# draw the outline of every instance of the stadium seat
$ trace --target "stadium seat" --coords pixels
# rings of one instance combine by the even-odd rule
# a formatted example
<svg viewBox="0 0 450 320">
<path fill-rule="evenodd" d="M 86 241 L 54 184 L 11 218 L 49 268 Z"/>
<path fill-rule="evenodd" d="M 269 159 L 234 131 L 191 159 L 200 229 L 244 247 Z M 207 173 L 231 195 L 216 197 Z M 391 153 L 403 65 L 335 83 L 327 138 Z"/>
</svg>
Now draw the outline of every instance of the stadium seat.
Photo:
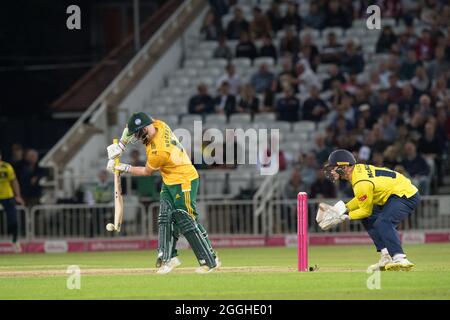
<svg viewBox="0 0 450 320">
<path fill-rule="evenodd" d="M 251 116 L 250 114 L 242 113 L 235 113 L 230 116 L 229 122 L 230 124 L 239 123 L 249 123 L 251 120 Z"/>
<path fill-rule="evenodd" d="M 270 68 L 268 69 L 272 69 L 275 63 L 274 59 L 271 57 L 259 57 L 254 60 L 254 66 L 257 68 L 261 67 L 259 66 L 265 63 Z"/>
<path fill-rule="evenodd" d="M 315 122 L 311 121 L 301 121 L 293 124 L 295 125 L 293 126 L 294 132 L 311 132 L 316 130 L 316 126 Z"/>
<path fill-rule="evenodd" d="M 219 58 L 216 58 L 212 59 L 208 59 L 206 63 L 208 68 L 211 67 L 217 67 L 223 69 L 225 68 L 228 63 L 229 62 L 225 59 Z"/>
<path fill-rule="evenodd" d="M 195 68 L 203 68 L 205 66 L 205 62 L 204 59 L 188 59 L 190 60 L 186 60 L 184 64 L 184 67 Z"/>
<path fill-rule="evenodd" d="M 254 121 L 255 123 L 264 122 L 272 122 L 276 121 L 276 117 L 275 113 L 258 113 L 254 115 Z"/>
<path fill-rule="evenodd" d="M 202 121 L 202 117 L 201 115 L 191 114 L 183 114 L 181 120 L 181 124 L 182 126 L 188 124 L 189 124 L 193 125 L 194 121 Z"/>
<path fill-rule="evenodd" d="M 281 131 L 290 131 L 291 129 L 291 123 L 289 122 L 281 121 L 278 121 L 270 123 L 267 124 L 267 128 L 274 129 L 279 129 L 281 133 Z"/>
<path fill-rule="evenodd" d="M 243 57 L 239 57 L 241 58 L 236 58 L 232 60 L 232 62 L 235 66 L 237 70 L 246 69 L 247 69 L 251 68 L 252 64 L 251 59 Z"/>
<path fill-rule="evenodd" d="M 226 124 L 227 120 L 225 115 L 221 114 L 210 114 L 206 116 L 205 121 L 208 126 L 209 126 L 217 124 Z"/>
<path fill-rule="evenodd" d="M 302 39 L 304 35 L 309 34 L 310 34 L 313 41 L 316 41 L 319 37 L 320 39 L 320 33 L 319 31 L 315 29 L 307 28 L 308 29 L 303 29 L 300 33 L 300 39 Z"/>
</svg>

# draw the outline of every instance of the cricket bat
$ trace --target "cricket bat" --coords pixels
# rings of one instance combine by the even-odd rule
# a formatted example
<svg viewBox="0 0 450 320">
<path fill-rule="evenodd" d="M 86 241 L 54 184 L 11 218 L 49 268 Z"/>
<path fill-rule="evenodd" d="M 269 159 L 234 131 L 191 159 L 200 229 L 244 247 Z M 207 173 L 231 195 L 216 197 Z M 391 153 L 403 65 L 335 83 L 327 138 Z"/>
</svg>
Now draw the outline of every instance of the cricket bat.
<svg viewBox="0 0 450 320">
<path fill-rule="evenodd" d="M 115 231 L 120 232 L 121 227 L 123 218 L 123 206 L 122 189 L 121 185 L 120 172 L 116 169 L 114 172 L 114 186 L 115 202 L 114 225 L 114 227 Z M 119 157 L 115 159 L 115 166 L 119 165 L 120 161 Z M 113 143 L 117 144 L 118 143 L 118 139 L 113 139 Z"/>
</svg>

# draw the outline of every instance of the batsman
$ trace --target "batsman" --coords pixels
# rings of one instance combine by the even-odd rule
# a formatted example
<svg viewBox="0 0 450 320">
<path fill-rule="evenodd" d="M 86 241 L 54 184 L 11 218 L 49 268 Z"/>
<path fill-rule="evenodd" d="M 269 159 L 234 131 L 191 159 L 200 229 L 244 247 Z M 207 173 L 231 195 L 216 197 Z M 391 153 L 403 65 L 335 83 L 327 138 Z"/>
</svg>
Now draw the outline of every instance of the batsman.
<svg viewBox="0 0 450 320">
<path fill-rule="evenodd" d="M 409 217 L 419 204 L 420 196 L 417 188 L 412 184 L 410 180 L 400 173 L 388 169 L 365 164 L 357 164 L 353 154 L 346 150 L 341 149 L 332 152 L 325 167 L 325 174 L 331 181 L 335 182 L 340 179 L 350 181 L 355 197 L 345 204 L 341 201 L 332 206 L 323 203 L 319 205 L 318 215 L 316 219 L 322 229 L 326 230 L 346 220 L 360 220 L 371 238 L 377 250 L 381 255 L 379 262 L 369 267 L 373 270 L 402 270 L 407 271 L 414 267 L 413 263 L 408 260 L 403 250 L 397 228 L 400 222 Z"/>
<path fill-rule="evenodd" d="M 158 219 L 158 255 L 156 265 L 158 274 L 165 274 L 181 264 L 177 256 L 176 244 L 180 233 L 187 239 L 197 258 L 200 265 L 196 270 L 197 273 L 208 273 L 220 266 L 220 262 L 210 243 L 206 230 L 198 221 L 198 214 L 196 206 L 196 199 L 199 183 L 199 176 L 184 148 L 166 123 L 158 119 L 154 119 L 142 112 L 134 114 L 130 117 L 118 143 L 107 147 L 109 161 L 107 167 L 111 171 L 118 170 L 122 173 L 126 173 L 136 176 L 149 176 L 155 171 L 160 170 L 163 182 L 160 195 L 160 207 Z M 147 159 L 145 166 L 132 166 L 128 164 L 121 163 L 114 165 L 114 159 L 121 156 L 127 145 L 139 141 L 145 146 Z"/>
</svg>

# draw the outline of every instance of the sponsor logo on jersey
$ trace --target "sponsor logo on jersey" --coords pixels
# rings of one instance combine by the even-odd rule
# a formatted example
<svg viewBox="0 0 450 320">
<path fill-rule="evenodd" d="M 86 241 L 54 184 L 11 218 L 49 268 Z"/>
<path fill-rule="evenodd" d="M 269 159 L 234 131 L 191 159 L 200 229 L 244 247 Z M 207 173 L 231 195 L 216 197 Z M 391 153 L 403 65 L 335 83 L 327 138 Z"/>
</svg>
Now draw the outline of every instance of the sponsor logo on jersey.
<svg viewBox="0 0 450 320">
<path fill-rule="evenodd" d="M 367 199 L 367 195 L 364 195 L 360 197 L 357 199 L 360 201 L 365 201 Z"/>
</svg>

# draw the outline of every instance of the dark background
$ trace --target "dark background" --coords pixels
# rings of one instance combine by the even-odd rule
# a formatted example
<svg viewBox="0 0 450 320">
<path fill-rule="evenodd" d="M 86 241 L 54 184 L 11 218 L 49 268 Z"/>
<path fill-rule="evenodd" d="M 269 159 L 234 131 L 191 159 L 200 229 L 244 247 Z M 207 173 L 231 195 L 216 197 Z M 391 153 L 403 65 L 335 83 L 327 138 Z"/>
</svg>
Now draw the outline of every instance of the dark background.
<svg viewBox="0 0 450 320">
<path fill-rule="evenodd" d="M 13 1 L 2 1 L 0 12 L 0 147 L 7 156 L 9 151 L 4 147 L 16 142 L 38 149 L 40 153 L 45 153 L 68 129 L 77 118 L 53 114 L 51 104 L 61 95 L 78 79 L 115 47 L 128 35 L 133 32 L 133 0 L 15 0 Z M 67 30 L 66 21 L 69 16 L 66 12 L 67 7 L 73 4 L 81 8 L 81 30 Z M 164 0 L 140 0 L 140 23 L 158 8 Z"/>
</svg>

